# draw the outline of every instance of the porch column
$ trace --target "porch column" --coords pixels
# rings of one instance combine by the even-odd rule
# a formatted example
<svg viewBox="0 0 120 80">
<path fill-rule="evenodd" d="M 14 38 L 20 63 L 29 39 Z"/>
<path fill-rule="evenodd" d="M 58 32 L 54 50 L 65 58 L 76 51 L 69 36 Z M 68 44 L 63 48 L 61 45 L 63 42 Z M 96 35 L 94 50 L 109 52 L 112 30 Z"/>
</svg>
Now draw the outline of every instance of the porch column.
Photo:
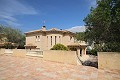
<svg viewBox="0 0 120 80">
<path fill-rule="evenodd" d="M 82 56 L 85 55 L 86 55 L 86 47 L 82 48 Z"/>
<path fill-rule="evenodd" d="M 77 48 L 77 51 L 79 57 L 80 55 L 80 48 Z"/>
</svg>

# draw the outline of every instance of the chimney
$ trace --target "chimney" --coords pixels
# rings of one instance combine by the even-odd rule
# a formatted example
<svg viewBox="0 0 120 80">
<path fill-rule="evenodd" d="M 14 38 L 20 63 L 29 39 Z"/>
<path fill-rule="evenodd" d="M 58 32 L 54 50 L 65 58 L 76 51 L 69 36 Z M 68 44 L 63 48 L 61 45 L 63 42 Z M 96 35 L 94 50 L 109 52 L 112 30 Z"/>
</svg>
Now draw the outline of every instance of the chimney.
<svg viewBox="0 0 120 80">
<path fill-rule="evenodd" d="M 42 30 L 45 31 L 46 30 L 46 26 L 42 26 Z"/>
</svg>

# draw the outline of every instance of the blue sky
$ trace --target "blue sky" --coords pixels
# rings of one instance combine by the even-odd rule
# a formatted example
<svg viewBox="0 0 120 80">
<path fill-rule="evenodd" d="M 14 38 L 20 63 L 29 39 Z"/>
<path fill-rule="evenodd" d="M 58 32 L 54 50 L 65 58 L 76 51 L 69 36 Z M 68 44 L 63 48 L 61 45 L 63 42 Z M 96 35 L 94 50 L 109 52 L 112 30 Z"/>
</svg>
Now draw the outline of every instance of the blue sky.
<svg viewBox="0 0 120 80">
<path fill-rule="evenodd" d="M 84 31 L 84 24 L 83 19 L 89 14 L 91 6 L 93 7 L 96 6 L 96 0 L 0 0 L 0 24 L 8 25 L 12 26 L 16 28 L 18 28 L 24 32 L 30 31 L 33 30 L 40 29 L 43 25 L 44 20 L 46 25 L 47 29 L 54 28 L 62 29 L 66 29 L 74 32 L 79 31 Z"/>
</svg>

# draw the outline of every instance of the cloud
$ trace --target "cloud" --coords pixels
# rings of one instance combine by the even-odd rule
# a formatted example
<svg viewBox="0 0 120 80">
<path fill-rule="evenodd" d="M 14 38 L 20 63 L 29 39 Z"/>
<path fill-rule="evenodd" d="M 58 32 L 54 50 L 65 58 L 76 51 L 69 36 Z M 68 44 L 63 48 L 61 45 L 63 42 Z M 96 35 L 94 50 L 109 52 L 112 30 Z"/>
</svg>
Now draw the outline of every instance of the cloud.
<svg viewBox="0 0 120 80">
<path fill-rule="evenodd" d="M 96 0 L 88 0 L 89 2 L 90 9 L 92 7 L 96 7 L 97 5 L 96 4 Z"/>
<path fill-rule="evenodd" d="M 84 32 L 85 30 L 85 26 L 77 26 L 67 29 L 66 30 L 76 33 L 74 32 Z"/>
<path fill-rule="evenodd" d="M 15 16 L 20 15 L 33 15 L 37 14 L 36 10 L 32 7 L 28 5 L 26 5 L 22 3 L 17 0 L 0 0 L 0 20 L 1 18 L 0 22 L 1 20 L 5 22 L 6 22 L 6 23 L 11 25 L 12 24 L 10 23 L 19 25 L 17 22 L 17 18 L 16 20 Z"/>
</svg>

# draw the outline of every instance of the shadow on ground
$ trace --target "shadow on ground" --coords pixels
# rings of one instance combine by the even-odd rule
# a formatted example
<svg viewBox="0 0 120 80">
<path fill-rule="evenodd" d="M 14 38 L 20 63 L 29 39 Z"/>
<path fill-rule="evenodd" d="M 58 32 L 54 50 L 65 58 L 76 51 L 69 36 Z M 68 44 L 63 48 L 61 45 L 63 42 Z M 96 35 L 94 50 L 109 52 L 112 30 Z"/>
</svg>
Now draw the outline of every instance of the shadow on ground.
<svg viewBox="0 0 120 80">
<path fill-rule="evenodd" d="M 82 61 L 82 65 L 86 66 L 90 66 L 93 67 L 98 68 L 98 57 L 97 56 L 89 55 L 89 56 L 88 60 L 87 60 L 83 62 Z"/>
</svg>

